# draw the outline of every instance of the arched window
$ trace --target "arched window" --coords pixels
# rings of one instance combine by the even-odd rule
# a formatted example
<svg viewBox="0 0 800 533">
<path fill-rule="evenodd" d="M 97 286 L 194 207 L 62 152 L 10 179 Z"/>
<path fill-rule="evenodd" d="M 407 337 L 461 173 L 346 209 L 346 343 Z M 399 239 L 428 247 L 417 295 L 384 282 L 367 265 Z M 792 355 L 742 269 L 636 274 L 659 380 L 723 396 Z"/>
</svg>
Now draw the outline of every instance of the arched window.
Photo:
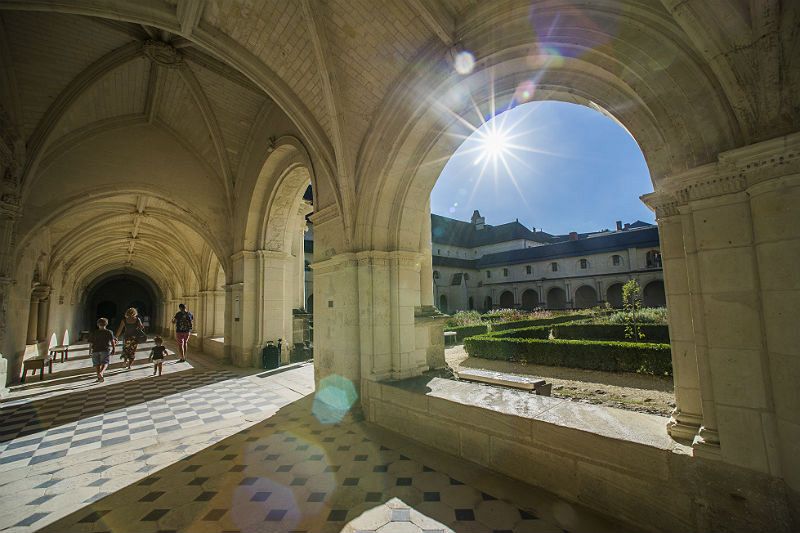
<svg viewBox="0 0 800 533">
<path fill-rule="evenodd" d="M 662 263 L 660 251 L 656 250 L 651 250 L 647 252 L 646 260 L 647 268 L 662 268 Z"/>
<path fill-rule="evenodd" d="M 441 296 L 440 294 L 439 304 L 439 308 L 441 312 L 447 313 L 448 312 L 447 303 L 447 299 L 446 295 L 442 294 Z"/>
</svg>

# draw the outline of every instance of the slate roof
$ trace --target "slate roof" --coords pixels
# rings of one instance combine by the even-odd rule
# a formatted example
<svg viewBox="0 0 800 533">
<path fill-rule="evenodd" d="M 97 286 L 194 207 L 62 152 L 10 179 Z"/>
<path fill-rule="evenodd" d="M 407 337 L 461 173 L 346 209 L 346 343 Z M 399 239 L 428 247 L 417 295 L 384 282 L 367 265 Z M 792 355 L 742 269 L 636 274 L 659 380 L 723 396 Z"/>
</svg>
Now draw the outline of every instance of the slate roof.
<svg viewBox="0 0 800 533">
<path fill-rule="evenodd" d="M 478 230 L 472 222 L 465 222 L 433 214 L 431 214 L 431 223 L 432 239 L 433 243 L 470 248 L 485 245 L 523 239 L 541 242 L 550 242 L 553 236 L 541 231 L 533 232 L 517 221 L 495 226 L 486 224 L 483 229 Z"/>
<path fill-rule="evenodd" d="M 477 269 L 506 264 L 514 264 L 568 257 L 577 257 L 592 254 L 622 250 L 633 248 L 659 247 L 659 239 L 657 225 L 647 225 L 643 228 L 618 232 L 614 232 L 604 235 L 523 249 L 519 249 L 485 255 L 476 261 Z"/>
<path fill-rule="evenodd" d="M 453 257 L 446 257 L 434 255 L 432 257 L 432 262 L 433 266 L 441 266 L 457 268 L 472 269 L 478 269 L 477 260 L 472 260 Z"/>
</svg>

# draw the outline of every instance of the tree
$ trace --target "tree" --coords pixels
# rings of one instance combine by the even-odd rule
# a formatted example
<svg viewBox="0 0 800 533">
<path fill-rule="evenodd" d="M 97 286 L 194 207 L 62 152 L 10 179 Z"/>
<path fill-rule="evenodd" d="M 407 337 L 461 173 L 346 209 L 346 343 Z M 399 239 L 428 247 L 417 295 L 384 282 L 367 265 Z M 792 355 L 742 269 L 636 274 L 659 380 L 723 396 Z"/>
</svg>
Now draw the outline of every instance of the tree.
<svg viewBox="0 0 800 533">
<path fill-rule="evenodd" d="M 631 279 L 623 285 L 622 292 L 624 311 L 625 309 L 625 337 L 634 341 L 644 340 L 645 336 L 640 327 L 638 314 L 641 308 L 641 290 L 639 284 L 635 279 Z"/>
</svg>

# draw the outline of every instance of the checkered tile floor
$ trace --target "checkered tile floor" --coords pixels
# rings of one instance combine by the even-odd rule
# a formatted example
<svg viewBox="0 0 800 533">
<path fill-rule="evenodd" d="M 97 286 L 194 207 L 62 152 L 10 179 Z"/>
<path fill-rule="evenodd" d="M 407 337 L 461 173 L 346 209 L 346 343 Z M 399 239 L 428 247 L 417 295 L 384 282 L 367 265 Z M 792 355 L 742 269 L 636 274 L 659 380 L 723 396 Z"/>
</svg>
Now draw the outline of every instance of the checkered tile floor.
<svg viewBox="0 0 800 533">
<path fill-rule="evenodd" d="M 562 532 L 563 528 L 540 518 L 536 509 L 522 509 L 471 486 L 431 464 L 416 461 L 376 441 L 364 424 L 322 425 L 311 413 L 311 398 L 305 398 L 287 406 L 266 421 L 238 433 L 205 450 L 188 457 L 43 529 L 43 531 L 122 532 L 190 531 L 195 532 L 309 532 L 320 533 L 346 531 L 447 531 L 446 527 L 458 532 Z M 414 516 L 442 526 L 424 530 L 410 521 Z M 385 507 L 391 507 L 378 522 L 373 517 Z"/>
<path fill-rule="evenodd" d="M 55 460 L 66 455 L 113 445 L 134 439 L 212 423 L 228 418 L 254 414 L 282 404 L 277 397 L 258 384 L 226 371 L 191 371 L 124 382 L 111 386 L 91 388 L 79 395 L 59 396 L 0 409 L 0 471 Z"/>
</svg>

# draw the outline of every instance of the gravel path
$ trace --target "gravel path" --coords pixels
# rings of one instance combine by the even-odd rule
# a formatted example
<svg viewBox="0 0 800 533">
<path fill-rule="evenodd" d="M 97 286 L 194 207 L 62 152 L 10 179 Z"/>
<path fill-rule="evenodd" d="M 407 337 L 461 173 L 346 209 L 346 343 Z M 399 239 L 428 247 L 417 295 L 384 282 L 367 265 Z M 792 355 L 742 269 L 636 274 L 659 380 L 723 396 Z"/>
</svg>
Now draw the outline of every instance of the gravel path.
<svg viewBox="0 0 800 533">
<path fill-rule="evenodd" d="M 478 368 L 519 375 L 539 377 L 553 383 L 553 396 L 589 403 L 665 416 L 669 416 L 675 406 L 675 402 L 672 378 L 628 373 L 616 373 L 569 368 L 527 364 L 476 358 L 470 358 L 461 344 L 445 349 L 445 355 L 448 365 L 455 370 L 461 367 Z"/>
</svg>

